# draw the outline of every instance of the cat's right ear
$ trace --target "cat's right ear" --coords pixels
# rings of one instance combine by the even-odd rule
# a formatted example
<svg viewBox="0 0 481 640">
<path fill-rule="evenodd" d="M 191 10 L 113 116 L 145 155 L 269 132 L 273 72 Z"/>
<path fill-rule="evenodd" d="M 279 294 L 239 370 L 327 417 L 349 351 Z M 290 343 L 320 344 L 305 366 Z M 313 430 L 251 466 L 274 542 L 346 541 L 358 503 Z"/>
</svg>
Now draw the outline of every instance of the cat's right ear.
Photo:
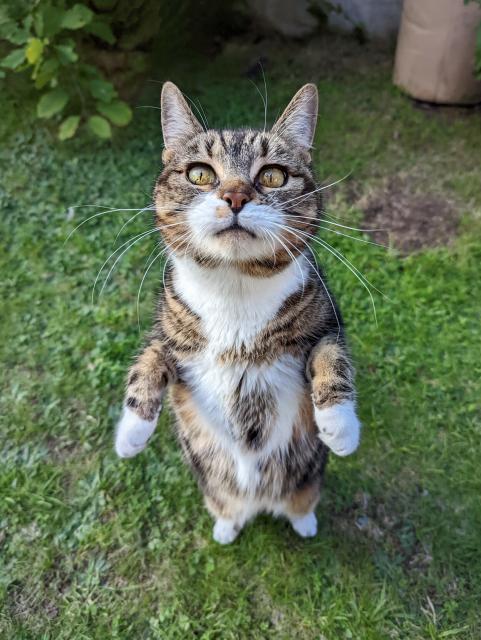
<svg viewBox="0 0 481 640">
<path fill-rule="evenodd" d="M 203 131 L 202 127 L 193 114 L 182 93 L 174 83 L 170 82 L 165 82 L 162 89 L 161 98 L 161 119 L 163 136 L 165 149 L 163 155 L 164 162 L 168 161 L 171 154 L 172 150 L 182 142 Z"/>
</svg>

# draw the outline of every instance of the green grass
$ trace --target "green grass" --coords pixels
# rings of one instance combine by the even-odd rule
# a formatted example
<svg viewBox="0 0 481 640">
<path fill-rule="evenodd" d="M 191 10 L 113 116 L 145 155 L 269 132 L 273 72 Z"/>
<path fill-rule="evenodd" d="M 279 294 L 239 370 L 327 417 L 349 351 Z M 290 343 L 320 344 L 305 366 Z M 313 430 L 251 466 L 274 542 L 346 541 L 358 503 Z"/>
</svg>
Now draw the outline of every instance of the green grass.
<svg viewBox="0 0 481 640">
<path fill-rule="evenodd" d="M 406 257 L 334 235 L 326 235 L 390 300 L 376 296 L 378 327 L 366 291 L 341 264 L 319 252 L 344 314 L 357 366 L 361 418 L 365 426 L 362 447 L 353 458 L 331 460 L 319 510 L 320 533 L 312 542 L 298 539 L 285 522 L 262 517 L 249 526 L 234 545 L 222 549 L 211 540 L 211 522 L 192 477 L 184 467 L 165 414 L 150 447 L 136 459 L 120 462 L 112 452 L 112 429 L 121 405 L 125 371 L 141 341 L 137 327 L 136 297 L 145 262 L 155 243 L 152 237 L 138 244 L 121 259 L 102 297 L 91 305 L 91 288 L 97 271 L 112 250 L 116 232 L 131 213 L 112 213 L 87 222 L 64 244 L 68 232 L 96 209 L 76 209 L 73 221 L 66 216 L 69 206 L 95 202 L 125 208 L 146 206 L 160 161 L 159 111 L 138 108 L 133 125 L 107 145 L 84 140 L 58 146 L 52 134 L 31 120 L 32 103 L 4 92 L 0 183 L 1 357 L 3 374 L 1 383 L 0 564 L 0 636 L 11 639 L 196 638 L 416 639 L 481 638 L 481 564 L 479 550 L 481 524 L 480 315 L 481 203 L 479 115 L 453 117 L 418 111 L 390 85 L 390 56 L 343 40 L 331 39 L 281 53 L 273 46 L 267 71 L 271 120 L 302 81 L 317 80 L 322 102 L 314 161 L 321 179 L 336 179 L 353 170 L 351 178 L 338 188 L 332 212 L 356 222 L 361 214 L 348 202 L 349 183 L 365 194 L 399 174 L 422 190 L 449 198 L 463 215 L 459 237 L 447 248 L 431 249 Z M 264 118 L 259 95 L 241 72 L 256 58 L 254 47 L 231 46 L 219 60 L 168 73 L 201 102 L 212 124 L 260 124 Z M 146 278 L 141 307 L 142 331 L 148 328 L 155 295 L 162 283 L 157 267 Z M 151 225 L 150 213 L 145 213 L 123 231 L 123 241 Z M 157 105 L 158 85 L 150 84 L 139 104 Z"/>
</svg>

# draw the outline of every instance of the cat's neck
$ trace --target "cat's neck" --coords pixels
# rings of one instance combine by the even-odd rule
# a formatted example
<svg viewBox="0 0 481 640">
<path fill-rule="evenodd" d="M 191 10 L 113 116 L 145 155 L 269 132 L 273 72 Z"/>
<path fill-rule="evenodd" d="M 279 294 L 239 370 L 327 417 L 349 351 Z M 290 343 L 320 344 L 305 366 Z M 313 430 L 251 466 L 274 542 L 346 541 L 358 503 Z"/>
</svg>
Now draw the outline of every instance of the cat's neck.
<svg viewBox="0 0 481 640">
<path fill-rule="evenodd" d="M 268 277 L 256 277 L 243 273 L 234 266 L 225 265 L 213 267 L 200 265 L 191 258 L 173 255 L 172 259 L 173 263 L 173 278 L 175 288 L 188 302 L 193 299 L 206 298 L 213 298 L 223 306 L 230 301 L 235 302 L 256 302 L 260 304 L 283 300 L 303 286 L 308 279 L 308 264 L 304 256 L 299 256 L 296 262 L 292 262 L 284 269 Z"/>
<path fill-rule="evenodd" d="M 271 277 L 254 277 L 229 266 L 214 268 L 200 265 L 190 258 L 174 257 L 172 277 L 175 292 L 201 320 L 203 329 L 208 341 L 210 353 L 218 354 L 239 344 L 251 344 L 256 337 L 275 316 L 286 299 L 303 286 L 303 278 L 307 281 L 308 275 L 304 259 L 289 265 L 284 269 Z"/>
</svg>

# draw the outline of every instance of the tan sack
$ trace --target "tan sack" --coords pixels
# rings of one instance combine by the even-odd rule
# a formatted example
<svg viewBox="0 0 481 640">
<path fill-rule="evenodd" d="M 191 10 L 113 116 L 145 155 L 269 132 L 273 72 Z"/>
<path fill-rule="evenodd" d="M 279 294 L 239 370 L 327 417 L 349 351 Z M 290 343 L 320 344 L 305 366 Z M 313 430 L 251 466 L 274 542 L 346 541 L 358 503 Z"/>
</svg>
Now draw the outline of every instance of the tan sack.
<svg viewBox="0 0 481 640">
<path fill-rule="evenodd" d="M 463 0 L 405 0 L 403 10 L 395 60 L 394 83 L 413 97 L 420 100 L 445 104 L 470 104 L 481 101 L 481 81 L 475 79 L 474 64 L 476 31 L 481 19 L 481 8 L 475 3 L 464 4 Z"/>
</svg>

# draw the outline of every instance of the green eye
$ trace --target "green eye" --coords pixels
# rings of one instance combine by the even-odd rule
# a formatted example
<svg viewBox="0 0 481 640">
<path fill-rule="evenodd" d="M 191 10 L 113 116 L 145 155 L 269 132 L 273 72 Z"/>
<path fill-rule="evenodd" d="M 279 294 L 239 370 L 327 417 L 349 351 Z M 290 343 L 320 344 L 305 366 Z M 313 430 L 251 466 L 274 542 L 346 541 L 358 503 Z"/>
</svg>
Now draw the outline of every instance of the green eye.
<svg viewBox="0 0 481 640">
<path fill-rule="evenodd" d="M 278 167 L 264 167 L 260 172 L 258 176 L 258 181 L 262 186 L 270 188 L 277 188 L 282 187 L 285 183 L 287 179 L 286 175 L 284 171 Z"/>
<path fill-rule="evenodd" d="M 205 186 L 215 183 L 216 175 L 212 168 L 207 165 L 193 165 L 188 171 L 187 176 L 190 182 L 198 186 Z"/>
</svg>

